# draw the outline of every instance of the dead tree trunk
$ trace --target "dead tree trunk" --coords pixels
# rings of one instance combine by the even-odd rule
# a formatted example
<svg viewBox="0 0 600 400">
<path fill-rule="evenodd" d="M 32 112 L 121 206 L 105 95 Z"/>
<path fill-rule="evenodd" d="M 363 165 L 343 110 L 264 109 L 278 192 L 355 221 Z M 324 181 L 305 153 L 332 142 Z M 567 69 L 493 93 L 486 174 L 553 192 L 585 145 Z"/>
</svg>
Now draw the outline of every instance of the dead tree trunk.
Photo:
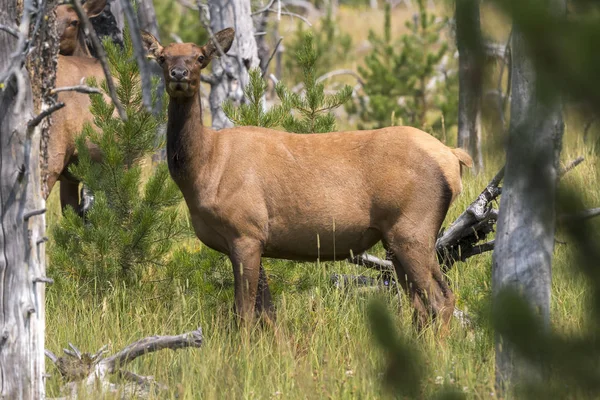
<svg viewBox="0 0 600 400">
<path fill-rule="evenodd" d="M 212 61 L 212 74 L 211 91 L 209 97 L 213 129 L 220 129 L 233 126 L 222 111 L 221 105 L 227 98 L 237 101 L 244 101 L 242 89 L 248 84 L 249 77 L 248 70 L 259 66 L 259 61 L 253 23 L 251 16 L 250 2 L 242 0 L 208 0 L 211 32 L 215 33 L 229 27 L 235 28 L 235 39 L 232 47 L 228 54 Z"/>
<path fill-rule="evenodd" d="M 479 0 L 456 1 L 455 17 L 456 21 L 456 38 L 459 55 L 459 98 L 458 121 L 458 146 L 466 150 L 472 157 L 474 161 L 474 173 L 480 173 L 483 169 L 481 134 L 482 71 L 483 61 L 482 57 L 483 53 L 480 44 L 481 33 L 480 24 L 480 13 Z"/>
<path fill-rule="evenodd" d="M 534 308 L 539 311 L 545 324 L 549 323 L 552 254 L 554 245 L 555 217 L 555 195 L 560 148 L 564 128 L 561 110 L 561 102 L 558 97 L 548 98 L 548 91 L 542 88 L 528 54 L 522 34 L 515 25 L 512 38 L 512 85 L 511 118 L 507 150 L 505 173 L 493 260 L 492 281 L 494 305 L 498 303 L 499 295 L 504 289 L 517 289 Z M 509 344 L 500 337 L 496 338 L 496 387 L 501 393 L 509 383 L 518 383 L 526 376 L 531 377 L 532 373 L 528 372 Z M 564 0 L 556 0 L 552 3 L 558 10 L 565 9 Z M 547 97 L 540 99 L 544 93 Z"/>
<path fill-rule="evenodd" d="M 48 280 L 45 276 L 45 203 L 43 195 L 42 164 L 45 160 L 48 125 L 42 116 L 50 112 L 53 104 L 49 92 L 54 85 L 55 57 L 58 52 L 53 10 L 56 5 L 54 1 L 43 3 L 44 9 L 37 10 L 31 1 L 0 0 L 0 23 L 15 33 L 0 32 L 0 148 L 0 399 L 40 399 L 45 397 L 44 382 L 45 284 Z M 20 18 L 20 26 L 15 25 Z M 31 31 L 35 36 L 29 37 Z"/>
<path fill-rule="evenodd" d="M 159 32 L 158 27 L 155 10 L 152 0 L 139 0 L 138 5 L 138 16 L 140 27 L 141 29 L 151 33 L 158 39 L 160 40 Z"/>
</svg>

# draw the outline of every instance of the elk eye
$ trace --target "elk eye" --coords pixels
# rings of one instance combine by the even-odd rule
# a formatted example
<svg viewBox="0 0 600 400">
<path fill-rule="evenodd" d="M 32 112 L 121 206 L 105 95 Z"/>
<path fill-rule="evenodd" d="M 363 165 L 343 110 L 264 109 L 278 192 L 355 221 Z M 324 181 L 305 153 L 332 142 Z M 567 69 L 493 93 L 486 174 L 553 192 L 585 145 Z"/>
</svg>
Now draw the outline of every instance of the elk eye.
<svg viewBox="0 0 600 400">
<path fill-rule="evenodd" d="M 79 21 L 75 20 L 74 20 L 72 21 L 71 21 L 70 25 L 73 26 L 77 26 Z"/>
<path fill-rule="evenodd" d="M 205 56 L 203 55 L 199 55 L 197 59 L 197 61 L 201 63 L 205 60 Z"/>
<path fill-rule="evenodd" d="M 165 61 L 165 57 L 163 56 L 159 56 L 157 60 L 159 64 L 163 64 Z"/>
</svg>

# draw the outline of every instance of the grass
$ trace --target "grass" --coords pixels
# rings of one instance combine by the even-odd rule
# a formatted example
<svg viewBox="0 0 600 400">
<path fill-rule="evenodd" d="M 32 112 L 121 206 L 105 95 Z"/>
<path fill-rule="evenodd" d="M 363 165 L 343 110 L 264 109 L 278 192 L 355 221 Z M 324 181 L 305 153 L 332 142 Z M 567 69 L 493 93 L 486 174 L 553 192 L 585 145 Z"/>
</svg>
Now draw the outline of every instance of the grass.
<svg viewBox="0 0 600 400">
<path fill-rule="evenodd" d="M 112 353 L 141 337 L 184 333 L 202 326 L 206 341 L 201 348 L 153 353 L 136 360 L 128 369 L 142 375 L 151 375 L 169 386 L 169 391 L 155 398 L 204 399 L 305 399 L 320 398 L 343 399 L 369 399 L 394 397 L 383 384 L 384 356 L 374 341 L 367 320 L 367 306 L 373 298 L 383 298 L 400 333 L 411 341 L 426 361 L 427 370 L 421 396 L 427 399 L 445 385 L 452 385 L 473 399 L 492 397 L 494 364 L 493 337 L 488 325 L 491 290 L 491 253 L 475 257 L 455 266 L 447 275 L 457 299 L 457 306 L 470 314 L 475 325 L 465 330 L 454 320 L 448 338 L 439 341 L 430 329 L 417 334 L 411 325 L 411 307 L 403 294 L 399 297 L 392 291 L 365 291 L 354 288 L 338 289 L 331 284 L 330 277 L 333 272 L 354 274 L 365 272 L 344 262 L 328 263 L 300 263 L 278 260 L 264 260 L 278 312 L 278 318 L 273 327 L 255 327 L 249 331 L 236 329 L 231 309 L 233 296 L 229 261 L 200 246 L 194 239 L 180 245 L 201 251 L 210 262 L 211 271 L 221 271 L 224 276 L 222 284 L 212 291 L 195 290 L 191 281 L 182 281 L 169 286 L 150 287 L 142 283 L 134 287 L 119 285 L 96 295 L 82 296 L 75 284 L 50 286 L 47 291 L 47 328 L 46 347 L 58 354 L 70 341 L 84 351 L 93 352 L 107 343 Z M 590 290 L 572 263 L 576 249 L 568 244 L 556 244 L 554 259 L 551 314 L 553 328 L 566 335 L 579 335 L 587 328 Z M 585 203 L 591 207 L 600 205 L 600 159 L 596 148 L 582 142 L 578 127 L 582 124 L 573 117 L 569 119 L 562 158 L 565 162 L 583 154 L 587 160 L 566 176 L 562 183 L 579 189 Z M 493 147 L 486 150 L 486 172 L 480 176 L 464 175 L 463 192 L 449 211 L 445 224 L 455 219 L 479 193 L 502 163 L 501 156 Z M 345 28 L 364 39 L 368 29 L 365 20 L 376 27 L 383 18 L 365 18 L 364 14 L 352 13 L 342 8 L 340 14 Z M 56 369 L 49 365 L 48 397 L 58 397 L 61 383 Z M 60 217 L 57 189 L 48 202 L 50 226 Z M 376 246 L 374 252 L 382 256 L 382 249 Z M 498 142 L 488 137 L 486 143 Z"/>
</svg>

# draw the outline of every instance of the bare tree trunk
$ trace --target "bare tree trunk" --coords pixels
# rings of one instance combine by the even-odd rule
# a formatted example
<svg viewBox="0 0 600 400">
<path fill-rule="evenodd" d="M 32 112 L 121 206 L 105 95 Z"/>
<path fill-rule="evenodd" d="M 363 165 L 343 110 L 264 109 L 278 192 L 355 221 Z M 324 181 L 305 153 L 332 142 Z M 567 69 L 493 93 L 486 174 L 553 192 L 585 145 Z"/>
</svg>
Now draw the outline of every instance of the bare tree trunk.
<svg viewBox="0 0 600 400">
<path fill-rule="evenodd" d="M 229 98 L 236 101 L 243 101 L 243 89 L 248 83 L 249 79 L 248 70 L 259 65 L 259 61 L 256 41 L 254 35 L 254 28 L 251 16 L 251 5 L 249 0 L 208 0 L 211 32 L 215 33 L 229 27 L 235 28 L 235 40 L 227 56 L 212 61 L 212 72 L 217 82 L 212 84 L 209 99 L 212 118 L 212 126 L 215 130 L 233 126 L 223 112 L 221 106 L 224 101 Z"/>
<path fill-rule="evenodd" d="M 158 27 L 155 10 L 152 0 L 138 0 L 138 16 L 140 27 L 141 29 L 151 33 L 158 39 L 160 40 L 159 32 Z"/>
<path fill-rule="evenodd" d="M 522 34 L 515 25 L 512 38 L 512 91 L 511 114 L 504 185 L 497 228 L 496 242 L 493 258 L 492 285 L 495 305 L 501 290 L 509 288 L 518 290 L 531 305 L 533 309 L 538 310 L 545 324 L 549 323 L 552 254 L 554 245 L 555 217 L 555 196 L 559 156 L 564 128 L 560 99 L 547 97 L 541 98 L 544 94 L 526 49 Z M 527 372 L 524 362 L 518 358 L 510 344 L 497 337 L 496 344 L 496 388 L 502 393 L 510 384 L 520 382 L 526 377 L 537 377 L 536 373 Z M 553 5 L 560 13 L 565 11 L 564 0 L 554 0 Z"/>
<path fill-rule="evenodd" d="M 44 373 L 45 299 L 44 295 L 45 269 L 45 203 L 43 195 L 42 164 L 45 158 L 48 127 L 47 120 L 35 125 L 31 122 L 33 115 L 49 108 L 49 92 L 54 84 L 54 74 L 58 50 L 53 9 L 57 4 L 53 1 L 43 3 L 45 8 L 37 11 L 29 1 L 0 0 L 0 24 L 16 29 L 18 38 L 0 30 L 0 75 L 7 78 L 0 92 L 0 118 L 0 399 L 42 399 L 45 395 Z M 26 13 L 18 29 L 15 24 L 19 13 L 18 7 L 22 7 Z M 22 65 L 26 53 L 30 55 L 27 65 L 29 72 Z M 30 32 L 37 32 L 36 36 L 26 40 Z"/>
<path fill-rule="evenodd" d="M 481 37 L 479 0 L 464 0 L 456 2 L 455 16 L 456 20 L 456 38 L 459 55 L 459 99 L 458 122 L 458 147 L 465 149 L 470 154 L 474 161 L 473 173 L 478 173 L 483 171 L 481 132 L 482 74 L 482 50 L 478 45 Z"/>
</svg>

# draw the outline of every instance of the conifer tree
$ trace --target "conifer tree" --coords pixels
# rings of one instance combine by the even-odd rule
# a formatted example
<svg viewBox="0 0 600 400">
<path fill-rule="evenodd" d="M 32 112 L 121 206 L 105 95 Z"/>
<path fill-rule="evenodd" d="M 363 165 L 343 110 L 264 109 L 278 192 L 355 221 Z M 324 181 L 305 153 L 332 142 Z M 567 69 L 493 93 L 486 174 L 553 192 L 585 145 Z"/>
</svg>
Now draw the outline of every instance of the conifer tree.
<svg viewBox="0 0 600 400">
<path fill-rule="evenodd" d="M 335 68 L 336 64 L 346 61 L 351 54 L 352 42 L 351 36 L 341 31 L 329 8 L 325 15 L 321 18 L 317 26 L 311 29 L 313 37 L 313 44 L 319 61 L 315 66 L 317 77 Z M 286 51 L 284 54 L 285 79 L 290 83 L 296 84 L 302 73 L 302 69 L 297 62 L 297 54 L 304 46 L 306 31 L 303 23 L 299 23 L 294 36 L 288 44 L 286 41 Z"/>
<path fill-rule="evenodd" d="M 432 80 L 441 66 L 442 60 L 449 52 L 448 43 L 442 39 L 443 31 L 447 24 L 446 20 L 439 19 L 428 11 L 424 0 L 418 0 L 419 17 L 407 22 L 406 26 L 411 32 L 402 36 L 399 41 L 393 41 L 391 36 L 391 12 L 389 3 L 386 3 L 384 31 L 383 38 L 370 31 L 369 40 L 373 46 L 373 50 L 365 59 L 365 67 L 358 68 L 365 81 L 364 90 L 365 96 L 359 97 L 357 103 L 346 107 L 350 113 L 357 113 L 368 127 L 382 127 L 398 124 L 404 124 L 422 128 L 430 123 L 434 125 L 439 124 L 443 115 L 447 127 L 456 124 L 458 89 L 456 77 L 445 73 L 447 79 L 435 81 Z M 437 117 L 432 123 L 429 111 L 436 111 Z"/>
<path fill-rule="evenodd" d="M 286 116 L 289 112 L 289 105 L 277 105 L 265 111 L 264 99 L 267 88 L 267 84 L 262 77 L 262 73 L 259 68 L 255 68 L 249 71 L 249 83 L 244 90 L 244 93 L 247 103 L 243 104 L 236 108 L 231 100 L 227 100 L 223 105 L 223 110 L 227 117 L 237 126 L 256 126 L 269 128 L 281 126 Z"/>
<path fill-rule="evenodd" d="M 335 118 L 331 111 L 349 100 L 352 94 L 352 87 L 346 86 L 332 95 L 325 95 L 325 85 L 316 81 L 316 71 L 319 59 L 314 43 L 314 39 L 311 33 L 304 33 L 302 44 L 297 53 L 297 62 L 301 67 L 304 89 L 304 94 L 295 93 L 290 90 L 281 82 L 276 85 L 276 92 L 281 102 L 281 106 L 276 106 L 265 112 L 262 102 L 267 86 L 261 76 L 260 70 L 250 71 L 251 78 L 250 83 L 246 89 L 246 93 L 249 103 L 236 108 L 230 103 L 225 103 L 223 108 L 225 113 L 236 125 L 272 127 L 281 126 L 288 132 L 303 133 L 319 133 L 335 131 Z"/>
<path fill-rule="evenodd" d="M 79 282 L 92 283 L 91 287 L 98 289 L 121 281 L 134 282 L 146 268 L 163 265 L 167 262 L 167 255 L 173 243 L 187 231 L 178 215 L 176 207 L 181 201 L 180 191 L 170 177 L 166 163 L 159 164 L 147 179 L 142 179 L 143 159 L 154 153 L 157 148 L 155 143 L 156 131 L 160 125 L 166 121 L 166 107 L 156 116 L 146 110 L 142 103 L 139 72 L 133 58 L 133 47 L 127 31 L 122 49 L 109 41 L 104 42 L 113 76 L 118 79 L 117 94 L 126 111 L 128 120 L 124 121 L 113 115 L 114 106 L 101 95 L 91 95 L 91 109 L 97 129 L 87 123 L 76 143 L 79 156 L 78 164 L 70 169 L 95 195 L 95 203 L 86 214 L 85 221 L 78 217 L 73 209 L 68 209 L 63 217 L 52 229 L 53 240 L 49 252 L 53 274 L 56 278 L 67 277 Z M 102 155 L 102 162 L 95 162 L 85 142 L 94 144 Z M 153 101 L 157 101 L 156 89 L 158 81 L 153 80 Z M 109 92 L 104 81 L 101 86 L 104 93 Z M 88 84 L 97 86 L 93 78 Z"/>
</svg>

